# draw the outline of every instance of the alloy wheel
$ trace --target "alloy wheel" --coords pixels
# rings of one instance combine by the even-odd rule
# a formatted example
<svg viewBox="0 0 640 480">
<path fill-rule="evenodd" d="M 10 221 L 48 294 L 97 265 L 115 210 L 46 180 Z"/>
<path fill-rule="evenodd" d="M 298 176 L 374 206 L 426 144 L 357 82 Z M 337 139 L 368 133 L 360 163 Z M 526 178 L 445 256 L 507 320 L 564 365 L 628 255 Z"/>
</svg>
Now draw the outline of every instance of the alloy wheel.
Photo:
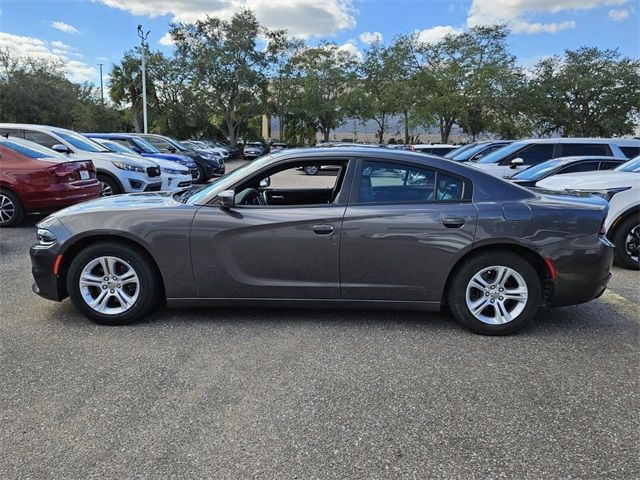
<svg viewBox="0 0 640 480">
<path fill-rule="evenodd" d="M 14 203 L 7 195 L 0 194 L 0 224 L 7 223 L 12 219 L 15 214 L 15 210 L 16 208 Z"/>
<path fill-rule="evenodd" d="M 525 280 L 518 272 L 511 268 L 503 266 L 490 266 L 476 273 L 468 283 L 465 297 L 467 306 L 471 314 L 483 323 L 494 325 L 509 323 L 519 316 L 525 308 L 528 300 L 528 290 Z"/>
<path fill-rule="evenodd" d="M 114 315 L 124 313 L 134 305 L 140 293 L 140 281 L 136 272 L 129 263 L 117 257 L 111 256 L 101 256 L 90 261 L 83 269 L 78 280 L 81 296 L 88 306 L 97 312 L 108 315 Z"/>
<path fill-rule="evenodd" d="M 625 248 L 627 253 L 632 260 L 636 262 L 640 262 L 640 225 L 637 225 L 630 231 L 625 240 Z"/>
<path fill-rule="evenodd" d="M 101 195 L 101 196 L 105 197 L 114 195 L 114 194 L 113 190 L 109 184 L 103 181 L 100 182 L 102 190 Z"/>
</svg>

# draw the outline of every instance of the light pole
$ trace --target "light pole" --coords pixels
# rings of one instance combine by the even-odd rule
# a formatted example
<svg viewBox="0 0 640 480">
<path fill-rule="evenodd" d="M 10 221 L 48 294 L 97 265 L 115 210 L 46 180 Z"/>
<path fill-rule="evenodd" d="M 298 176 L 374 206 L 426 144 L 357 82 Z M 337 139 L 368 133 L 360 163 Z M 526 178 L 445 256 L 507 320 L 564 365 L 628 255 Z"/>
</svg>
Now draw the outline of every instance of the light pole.
<svg viewBox="0 0 640 480">
<path fill-rule="evenodd" d="M 100 63 L 99 65 L 98 63 L 100 70 L 100 84 L 101 100 L 102 104 L 104 104 L 104 100 L 103 83 L 103 65 L 105 64 Z"/>
<path fill-rule="evenodd" d="M 145 50 L 148 45 L 146 41 L 150 31 L 144 32 L 142 28 L 142 25 L 138 25 L 137 31 L 139 36 L 141 40 L 141 59 L 142 81 L 143 109 L 143 122 L 144 134 L 148 133 L 147 108 L 146 81 L 145 56 Z"/>
</svg>

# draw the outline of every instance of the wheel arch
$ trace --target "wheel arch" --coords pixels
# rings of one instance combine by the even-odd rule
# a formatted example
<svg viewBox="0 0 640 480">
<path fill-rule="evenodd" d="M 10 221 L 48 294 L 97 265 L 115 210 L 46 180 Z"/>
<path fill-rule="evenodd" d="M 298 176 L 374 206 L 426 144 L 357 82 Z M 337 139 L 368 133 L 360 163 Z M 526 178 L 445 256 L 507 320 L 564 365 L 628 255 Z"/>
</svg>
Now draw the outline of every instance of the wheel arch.
<svg viewBox="0 0 640 480">
<path fill-rule="evenodd" d="M 125 193 L 126 191 L 122 183 L 118 177 L 111 172 L 107 170 L 100 169 L 96 169 L 96 174 L 99 175 L 103 175 L 108 177 L 114 181 L 115 181 L 121 191 L 121 192 Z"/>
<path fill-rule="evenodd" d="M 164 279 L 157 263 L 152 255 L 143 243 L 129 236 L 110 233 L 98 233 L 96 234 L 82 237 L 77 239 L 61 252 L 62 256 L 59 267 L 57 279 L 59 288 L 65 298 L 68 294 L 66 287 L 66 276 L 70 265 L 73 260 L 82 250 L 91 245 L 100 242 L 116 242 L 126 244 L 132 247 L 138 251 L 150 261 L 153 268 L 158 276 L 161 287 L 161 297 L 166 299 Z"/>
<path fill-rule="evenodd" d="M 613 241 L 619 227 L 630 217 L 635 214 L 640 214 L 640 205 L 634 205 L 625 211 L 616 218 L 607 232 L 607 238 L 612 241 Z"/>
<path fill-rule="evenodd" d="M 544 258 L 532 249 L 522 245 L 513 243 L 492 243 L 479 246 L 470 250 L 457 260 L 449 272 L 442 294 L 441 301 L 441 305 L 447 305 L 448 301 L 447 296 L 451 283 L 456 273 L 466 261 L 475 256 L 490 251 L 508 251 L 522 257 L 530 263 L 535 269 L 540 281 L 543 292 L 543 299 L 545 303 L 551 299 L 553 286 L 550 272 Z"/>
</svg>

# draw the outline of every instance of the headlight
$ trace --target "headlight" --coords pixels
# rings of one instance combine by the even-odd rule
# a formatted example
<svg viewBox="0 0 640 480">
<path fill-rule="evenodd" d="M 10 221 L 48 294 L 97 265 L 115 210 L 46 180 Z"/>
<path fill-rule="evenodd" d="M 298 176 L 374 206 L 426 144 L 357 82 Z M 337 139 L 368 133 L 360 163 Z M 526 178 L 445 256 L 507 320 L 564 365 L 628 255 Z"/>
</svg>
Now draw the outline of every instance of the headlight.
<svg viewBox="0 0 640 480">
<path fill-rule="evenodd" d="M 216 161 L 219 159 L 218 155 L 210 153 L 205 153 L 201 155 L 204 156 L 202 157 L 208 160 L 215 161 Z"/>
<path fill-rule="evenodd" d="M 176 175 L 186 175 L 189 173 L 182 170 L 167 168 L 163 168 L 165 167 L 161 168 L 162 172 L 169 174 Z"/>
<path fill-rule="evenodd" d="M 112 161 L 111 163 L 118 168 L 123 170 L 136 172 L 141 173 L 145 173 L 145 169 L 142 167 L 130 164 L 120 162 Z"/>
<path fill-rule="evenodd" d="M 48 230 L 39 228 L 37 230 L 37 240 L 40 245 L 46 247 L 51 246 L 56 243 L 57 239 L 53 233 Z"/>
<path fill-rule="evenodd" d="M 630 189 L 632 187 L 618 187 L 620 188 L 615 188 L 604 190 L 595 191 L 579 190 L 568 190 L 570 191 L 582 193 L 586 193 L 598 196 L 604 199 L 609 202 L 615 194 L 625 191 Z"/>
</svg>

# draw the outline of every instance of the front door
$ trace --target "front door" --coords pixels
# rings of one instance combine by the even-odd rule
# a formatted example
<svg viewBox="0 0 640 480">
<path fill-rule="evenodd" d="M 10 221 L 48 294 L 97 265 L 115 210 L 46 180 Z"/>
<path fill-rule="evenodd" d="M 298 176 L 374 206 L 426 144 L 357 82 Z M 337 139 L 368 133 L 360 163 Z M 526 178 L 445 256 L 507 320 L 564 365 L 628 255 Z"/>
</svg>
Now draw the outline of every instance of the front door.
<svg viewBox="0 0 640 480">
<path fill-rule="evenodd" d="M 307 176 L 295 162 L 278 166 L 279 170 L 264 172 L 241 182 L 235 189 L 237 206 L 229 209 L 213 205 L 204 206 L 196 212 L 191 233 L 191 249 L 193 268 L 200 298 L 334 299 L 339 297 L 339 245 L 342 221 L 346 208 L 346 198 L 338 197 L 346 166 L 346 160 L 339 167 L 314 177 Z"/>
<path fill-rule="evenodd" d="M 341 282 L 341 298 L 353 299 L 439 302 L 446 278 L 452 265 L 461 252 L 473 243 L 478 212 L 470 200 L 471 186 L 468 180 L 424 167 L 392 162 L 365 161 L 360 169 L 358 188 L 353 192 L 343 221 L 340 258 Z"/>
</svg>

